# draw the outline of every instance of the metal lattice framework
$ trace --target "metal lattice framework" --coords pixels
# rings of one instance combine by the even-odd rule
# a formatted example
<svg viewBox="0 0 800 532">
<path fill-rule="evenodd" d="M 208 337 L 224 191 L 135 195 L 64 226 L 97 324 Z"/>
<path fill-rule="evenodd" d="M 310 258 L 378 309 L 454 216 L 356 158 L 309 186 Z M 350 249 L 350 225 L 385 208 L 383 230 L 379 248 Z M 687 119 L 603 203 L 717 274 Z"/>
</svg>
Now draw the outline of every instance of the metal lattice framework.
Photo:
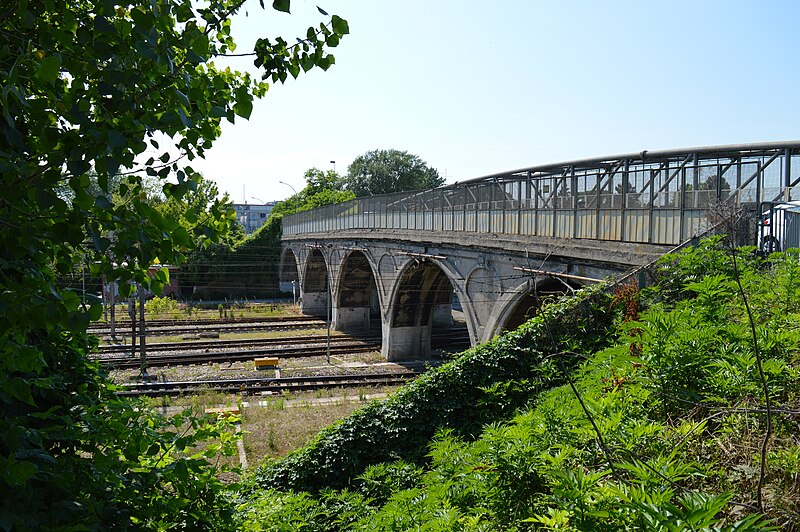
<svg viewBox="0 0 800 532">
<path fill-rule="evenodd" d="M 794 141 L 649 152 L 598 158 L 532 167 L 483 177 L 434 189 L 361 198 L 288 216 L 283 219 L 283 236 L 361 229 L 408 229 L 424 231 L 449 231 L 606 240 L 659 244 L 677 244 L 704 231 L 708 226 L 707 213 L 721 203 L 738 205 L 753 213 L 759 211 L 761 202 L 795 200 L 800 194 L 800 142 Z"/>
</svg>

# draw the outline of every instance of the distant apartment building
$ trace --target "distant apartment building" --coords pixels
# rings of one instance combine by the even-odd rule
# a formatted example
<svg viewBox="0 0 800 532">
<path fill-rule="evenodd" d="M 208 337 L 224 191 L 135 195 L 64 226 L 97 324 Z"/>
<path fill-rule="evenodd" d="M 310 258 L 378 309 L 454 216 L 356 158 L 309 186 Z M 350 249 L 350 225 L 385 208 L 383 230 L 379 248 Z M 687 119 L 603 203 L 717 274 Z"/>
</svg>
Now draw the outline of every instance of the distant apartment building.
<svg viewBox="0 0 800 532">
<path fill-rule="evenodd" d="M 237 220 L 244 228 L 246 234 L 251 234 L 265 223 L 271 211 L 277 202 L 268 202 L 264 204 L 232 203 L 232 206 L 237 215 Z"/>
</svg>

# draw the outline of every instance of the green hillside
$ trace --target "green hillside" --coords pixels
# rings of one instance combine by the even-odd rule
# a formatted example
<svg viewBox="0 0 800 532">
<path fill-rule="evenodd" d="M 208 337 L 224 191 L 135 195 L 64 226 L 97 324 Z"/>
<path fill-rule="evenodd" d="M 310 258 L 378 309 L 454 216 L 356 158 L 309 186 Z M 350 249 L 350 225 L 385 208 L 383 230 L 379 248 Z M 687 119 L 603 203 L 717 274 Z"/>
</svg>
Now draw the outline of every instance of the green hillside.
<svg viewBox="0 0 800 532">
<path fill-rule="evenodd" d="M 773 255 L 768 261 L 740 248 L 734 256 L 717 237 L 679 254 L 666 257 L 650 272 L 653 283 L 641 292 L 633 285 L 594 288 L 546 307 L 540 315 L 516 331 L 466 352 L 460 359 L 426 375 L 385 401 L 373 403 L 323 432 L 305 448 L 260 469 L 240 505 L 239 526 L 247 530 L 699 530 L 798 529 L 800 458 L 797 403 L 800 289 L 800 263 L 795 255 Z"/>
</svg>

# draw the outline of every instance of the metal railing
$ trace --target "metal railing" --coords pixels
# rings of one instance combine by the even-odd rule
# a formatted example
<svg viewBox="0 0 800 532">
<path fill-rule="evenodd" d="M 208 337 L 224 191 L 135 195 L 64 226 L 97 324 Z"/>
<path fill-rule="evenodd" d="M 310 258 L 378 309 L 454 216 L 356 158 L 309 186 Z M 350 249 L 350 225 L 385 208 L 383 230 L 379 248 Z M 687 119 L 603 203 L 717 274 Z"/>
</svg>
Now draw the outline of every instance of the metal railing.
<svg viewBox="0 0 800 532">
<path fill-rule="evenodd" d="M 283 236 L 361 229 L 406 229 L 422 231 L 453 231 L 547 237 L 591 239 L 674 245 L 703 232 L 710 225 L 705 215 L 721 203 L 734 203 L 755 214 L 763 201 L 788 201 L 800 195 L 800 141 L 649 152 L 583 160 L 528 168 L 497 174 L 433 189 L 360 198 L 287 216 L 283 220 Z"/>
</svg>

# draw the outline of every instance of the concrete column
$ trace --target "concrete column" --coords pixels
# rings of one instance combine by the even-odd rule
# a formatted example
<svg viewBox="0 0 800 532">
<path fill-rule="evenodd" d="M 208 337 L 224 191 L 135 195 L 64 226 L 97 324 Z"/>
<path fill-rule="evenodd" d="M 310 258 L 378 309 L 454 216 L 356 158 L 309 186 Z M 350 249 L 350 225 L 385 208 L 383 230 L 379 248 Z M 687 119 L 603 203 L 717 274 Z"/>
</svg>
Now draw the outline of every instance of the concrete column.
<svg viewBox="0 0 800 532">
<path fill-rule="evenodd" d="M 362 331 L 370 328 L 370 307 L 335 307 L 333 310 L 333 326 L 335 330 L 347 332 Z"/>
<path fill-rule="evenodd" d="M 433 307 L 433 313 L 432 318 L 434 327 L 443 328 L 449 328 L 453 326 L 452 311 L 452 303 L 447 303 L 445 304 L 438 304 Z"/>
<path fill-rule="evenodd" d="M 384 323 L 383 331 L 382 355 L 389 361 L 398 361 L 428 358 L 431 354 L 431 325 L 414 326 L 404 327 L 390 327 Z"/>
<path fill-rule="evenodd" d="M 327 316 L 328 308 L 328 294 L 326 290 L 325 292 L 302 292 L 301 312 L 307 315 L 325 317 Z"/>
</svg>

